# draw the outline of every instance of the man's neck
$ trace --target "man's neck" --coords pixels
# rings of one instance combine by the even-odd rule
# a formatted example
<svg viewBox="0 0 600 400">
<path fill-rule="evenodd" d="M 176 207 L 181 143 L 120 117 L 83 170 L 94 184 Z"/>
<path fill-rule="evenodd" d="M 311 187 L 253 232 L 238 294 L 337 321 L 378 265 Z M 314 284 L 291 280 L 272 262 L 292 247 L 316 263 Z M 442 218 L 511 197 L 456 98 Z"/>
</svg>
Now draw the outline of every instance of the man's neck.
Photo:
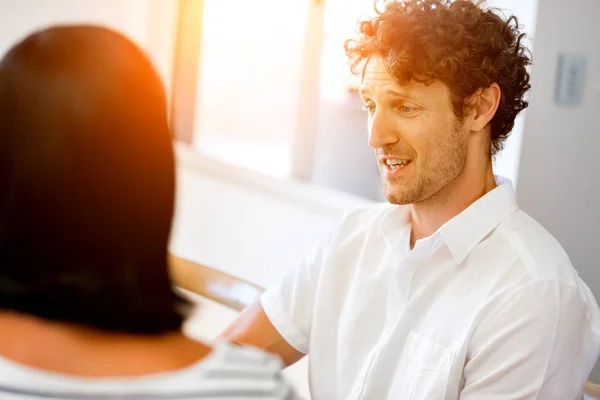
<svg viewBox="0 0 600 400">
<path fill-rule="evenodd" d="M 467 165 L 461 175 L 454 181 L 431 198 L 419 203 L 411 204 L 411 220 L 412 224 L 411 243 L 411 249 L 417 240 L 431 236 L 443 225 L 466 209 L 477 200 L 496 187 L 495 179 L 492 168 L 491 158 L 487 164 L 478 168 Z"/>
</svg>

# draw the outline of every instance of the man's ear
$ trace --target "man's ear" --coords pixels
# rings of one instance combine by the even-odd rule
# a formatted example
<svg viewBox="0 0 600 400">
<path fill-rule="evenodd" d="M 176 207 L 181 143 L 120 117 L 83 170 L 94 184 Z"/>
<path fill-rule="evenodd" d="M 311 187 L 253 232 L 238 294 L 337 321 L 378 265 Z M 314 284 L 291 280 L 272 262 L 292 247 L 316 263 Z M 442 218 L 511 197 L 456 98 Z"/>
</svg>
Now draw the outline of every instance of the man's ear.
<svg viewBox="0 0 600 400">
<path fill-rule="evenodd" d="M 471 129 L 474 131 L 478 131 L 484 129 L 493 118 L 498 108 L 501 97 L 501 89 L 497 83 L 493 83 L 490 87 L 479 90 L 472 98 L 473 104 L 473 109 L 471 115 Z"/>
</svg>

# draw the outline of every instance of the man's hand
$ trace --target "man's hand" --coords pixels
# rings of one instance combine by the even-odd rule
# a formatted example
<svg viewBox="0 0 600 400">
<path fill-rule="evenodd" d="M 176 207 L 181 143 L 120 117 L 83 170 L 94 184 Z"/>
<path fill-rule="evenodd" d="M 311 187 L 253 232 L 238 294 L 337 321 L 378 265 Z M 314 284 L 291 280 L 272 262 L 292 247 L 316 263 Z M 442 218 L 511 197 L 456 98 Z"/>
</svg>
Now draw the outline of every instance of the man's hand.
<svg viewBox="0 0 600 400">
<path fill-rule="evenodd" d="M 250 345 L 279 356 L 286 367 L 292 365 L 306 355 L 295 349 L 287 343 L 270 321 L 263 309 L 259 300 L 245 309 L 235 321 L 220 335 L 219 339 L 228 341 L 239 344 Z"/>
</svg>

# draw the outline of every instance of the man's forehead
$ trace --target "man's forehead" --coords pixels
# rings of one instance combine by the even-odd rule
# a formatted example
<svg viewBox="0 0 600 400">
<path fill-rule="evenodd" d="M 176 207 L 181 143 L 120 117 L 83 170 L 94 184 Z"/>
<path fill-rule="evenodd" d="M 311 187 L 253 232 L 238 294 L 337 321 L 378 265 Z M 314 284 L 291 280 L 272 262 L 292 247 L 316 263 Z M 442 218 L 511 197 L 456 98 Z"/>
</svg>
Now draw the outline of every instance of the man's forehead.
<svg viewBox="0 0 600 400">
<path fill-rule="evenodd" d="M 403 96 L 409 96 L 413 91 L 411 88 L 415 84 L 412 82 L 408 82 L 407 85 L 400 85 L 389 72 L 386 63 L 379 59 L 371 59 L 365 65 L 363 71 L 360 89 L 361 94 L 366 95 L 372 94 L 376 92 L 388 95 Z"/>
<path fill-rule="evenodd" d="M 380 57 L 373 57 L 366 61 L 363 70 L 360 88 L 360 93 L 364 95 L 371 94 L 375 92 L 392 95 L 411 97 L 426 97 L 431 91 L 435 91 L 437 86 L 444 85 L 437 80 L 426 85 L 415 80 L 411 80 L 405 84 L 400 84 L 390 73 L 388 67 L 388 63 Z"/>
<path fill-rule="evenodd" d="M 395 88 L 400 89 L 398 84 L 388 70 L 386 63 L 381 58 L 377 57 L 375 58 L 371 58 L 366 61 L 362 71 L 362 76 L 360 90 L 362 92 L 371 92 L 384 86 L 387 88 Z"/>
<path fill-rule="evenodd" d="M 380 57 L 369 57 L 365 62 L 363 66 L 362 73 L 362 81 L 364 82 L 366 78 L 369 79 L 378 78 L 382 78 L 393 79 L 388 70 L 389 64 L 384 60 Z"/>
</svg>

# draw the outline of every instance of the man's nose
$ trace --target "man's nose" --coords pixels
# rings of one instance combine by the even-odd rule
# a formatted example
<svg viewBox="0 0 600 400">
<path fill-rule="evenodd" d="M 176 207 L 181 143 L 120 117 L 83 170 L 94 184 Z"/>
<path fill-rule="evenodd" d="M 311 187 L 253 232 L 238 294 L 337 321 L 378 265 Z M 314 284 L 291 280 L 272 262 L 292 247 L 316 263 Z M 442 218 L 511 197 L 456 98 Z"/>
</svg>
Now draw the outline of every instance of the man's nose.
<svg viewBox="0 0 600 400">
<path fill-rule="evenodd" d="M 398 143 L 398 133 L 394 126 L 383 112 L 376 111 L 372 117 L 369 124 L 369 137 L 368 142 L 369 146 L 375 149 L 381 148 L 387 145 Z"/>
</svg>

